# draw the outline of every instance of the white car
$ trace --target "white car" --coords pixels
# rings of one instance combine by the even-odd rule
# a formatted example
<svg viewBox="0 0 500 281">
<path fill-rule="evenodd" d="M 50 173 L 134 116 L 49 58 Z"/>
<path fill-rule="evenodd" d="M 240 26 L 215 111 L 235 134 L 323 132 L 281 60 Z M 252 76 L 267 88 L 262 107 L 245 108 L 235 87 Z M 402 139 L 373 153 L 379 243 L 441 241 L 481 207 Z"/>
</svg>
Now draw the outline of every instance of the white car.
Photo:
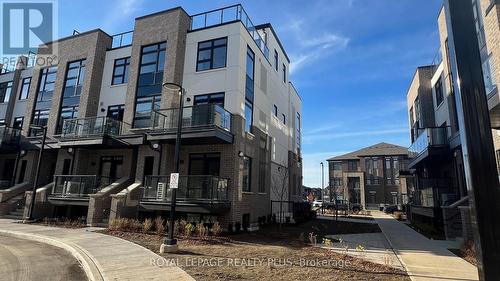
<svg viewBox="0 0 500 281">
<path fill-rule="evenodd" d="M 314 206 L 312 207 L 321 207 L 323 202 L 322 200 L 314 200 L 312 205 Z"/>
</svg>

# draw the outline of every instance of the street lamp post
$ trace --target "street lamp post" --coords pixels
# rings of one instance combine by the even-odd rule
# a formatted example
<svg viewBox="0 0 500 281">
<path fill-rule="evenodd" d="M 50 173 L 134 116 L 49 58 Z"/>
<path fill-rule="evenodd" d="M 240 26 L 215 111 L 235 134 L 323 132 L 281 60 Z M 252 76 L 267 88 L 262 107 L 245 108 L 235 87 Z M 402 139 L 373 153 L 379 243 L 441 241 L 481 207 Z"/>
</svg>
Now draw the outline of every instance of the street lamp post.
<svg viewBox="0 0 500 281">
<path fill-rule="evenodd" d="M 164 83 L 163 87 L 172 91 L 177 91 L 179 95 L 179 100 L 178 117 L 174 159 L 175 163 L 174 170 L 175 173 L 179 173 L 180 155 L 181 138 L 182 128 L 182 120 L 183 112 L 184 96 L 185 92 L 184 88 L 180 85 L 173 83 Z M 177 251 L 177 241 L 174 237 L 175 210 L 176 204 L 176 188 L 171 188 L 171 203 L 169 224 L 167 236 L 165 237 L 164 241 L 161 246 L 160 251 L 161 253 L 168 252 L 173 252 Z"/>
<path fill-rule="evenodd" d="M 37 187 L 40 173 L 40 168 L 42 160 L 42 157 L 44 150 L 47 134 L 47 127 L 45 126 L 35 126 L 31 125 L 30 128 L 42 130 L 43 132 L 42 141 L 41 146 L 39 151 L 39 155 L 37 163 L 36 173 L 34 182 L 32 190 L 30 206 L 28 212 L 27 220 L 32 220 L 33 218 L 33 211 L 35 206 L 36 194 Z"/>
</svg>

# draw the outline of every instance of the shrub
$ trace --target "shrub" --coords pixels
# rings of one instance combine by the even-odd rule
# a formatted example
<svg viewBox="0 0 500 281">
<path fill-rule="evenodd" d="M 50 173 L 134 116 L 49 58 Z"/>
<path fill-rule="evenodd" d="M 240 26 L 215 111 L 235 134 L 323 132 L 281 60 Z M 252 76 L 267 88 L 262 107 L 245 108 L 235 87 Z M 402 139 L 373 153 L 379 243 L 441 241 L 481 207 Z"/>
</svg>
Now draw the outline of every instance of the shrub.
<svg viewBox="0 0 500 281">
<path fill-rule="evenodd" d="M 165 227 L 163 218 L 159 217 L 156 217 L 154 221 L 155 229 L 157 234 L 160 235 L 164 234 L 165 230 Z"/>
<path fill-rule="evenodd" d="M 146 218 L 143 224 L 143 232 L 146 233 L 150 232 L 151 231 L 153 227 L 153 223 L 151 219 L 147 218 L 147 220 Z"/>
<path fill-rule="evenodd" d="M 219 236 L 221 233 L 222 232 L 222 228 L 218 222 L 215 222 L 212 227 L 211 231 L 214 236 Z"/>
<path fill-rule="evenodd" d="M 208 229 L 203 225 L 205 224 L 199 223 L 196 226 L 196 232 L 199 237 L 206 237 L 208 233 Z"/>
<path fill-rule="evenodd" d="M 179 235 L 186 235 L 185 233 L 186 225 L 189 223 L 186 220 L 182 219 L 179 222 Z"/>
<path fill-rule="evenodd" d="M 189 223 L 188 222 L 185 226 L 184 231 L 184 235 L 189 237 L 195 229 L 195 226 L 193 224 Z"/>
</svg>

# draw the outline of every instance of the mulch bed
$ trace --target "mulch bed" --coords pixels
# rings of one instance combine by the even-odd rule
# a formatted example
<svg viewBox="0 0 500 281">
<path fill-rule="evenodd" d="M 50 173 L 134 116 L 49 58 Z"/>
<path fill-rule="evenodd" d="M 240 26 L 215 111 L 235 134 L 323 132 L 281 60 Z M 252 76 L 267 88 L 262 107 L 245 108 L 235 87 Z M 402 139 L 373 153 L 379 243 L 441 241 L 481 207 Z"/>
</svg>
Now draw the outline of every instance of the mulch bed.
<svg viewBox="0 0 500 281">
<path fill-rule="evenodd" d="M 281 228 L 277 225 L 269 225 L 258 231 L 248 233 L 228 234 L 218 237 L 208 237 L 204 238 L 188 237 L 179 237 L 179 252 L 175 254 L 163 254 L 166 261 L 173 261 L 197 280 L 330 280 L 410 280 L 406 273 L 396 269 L 358 259 L 328 250 L 310 246 L 306 241 L 309 233 L 313 232 L 320 237 L 324 235 L 354 233 L 381 232 L 377 225 L 345 222 L 339 222 L 315 219 L 299 225 L 286 225 Z M 103 233 L 131 241 L 158 253 L 163 237 L 154 234 L 138 233 L 104 230 Z"/>
</svg>

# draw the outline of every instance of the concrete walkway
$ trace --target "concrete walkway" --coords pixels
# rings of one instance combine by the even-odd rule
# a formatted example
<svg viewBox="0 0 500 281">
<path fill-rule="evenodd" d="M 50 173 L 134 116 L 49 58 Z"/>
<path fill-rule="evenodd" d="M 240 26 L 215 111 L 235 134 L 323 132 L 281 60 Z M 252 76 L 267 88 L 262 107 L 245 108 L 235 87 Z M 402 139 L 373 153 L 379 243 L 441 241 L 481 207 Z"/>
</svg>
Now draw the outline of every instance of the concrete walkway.
<svg viewBox="0 0 500 281">
<path fill-rule="evenodd" d="M 156 266 L 161 263 L 157 261 L 162 258 L 158 255 L 136 244 L 114 237 L 93 232 L 89 228 L 77 229 L 68 229 L 56 227 L 51 227 L 18 223 L 16 221 L 7 219 L 0 219 L 0 234 L 41 242 L 65 249 L 79 261 L 90 280 L 191 280 L 195 280 L 179 267 L 171 266 Z"/>
<path fill-rule="evenodd" d="M 372 212 L 372 215 L 378 223 L 380 228 L 413 281 L 448 281 L 453 280 L 457 281 L 464 280 L 478 280 L 478 275 L 477 268 L 461 258 L 456 256 L 445 248 L 441 243 L 436 243 L 415 231 L 392 217 L 381 212 Z"/>
<path fill-rule="evenodd" d="M 346 222 L 361 223 L 373 224 L 377 224 L 378 223 L 374 220 L 366 219 L 358 219 L 354 217 L 350 217 L 338 216 L 338 218 L 335 218 L 335 216 L 329 216 L 319 215 L 318 214 L 317 219 L 330 220 Z"/>
</svg>

